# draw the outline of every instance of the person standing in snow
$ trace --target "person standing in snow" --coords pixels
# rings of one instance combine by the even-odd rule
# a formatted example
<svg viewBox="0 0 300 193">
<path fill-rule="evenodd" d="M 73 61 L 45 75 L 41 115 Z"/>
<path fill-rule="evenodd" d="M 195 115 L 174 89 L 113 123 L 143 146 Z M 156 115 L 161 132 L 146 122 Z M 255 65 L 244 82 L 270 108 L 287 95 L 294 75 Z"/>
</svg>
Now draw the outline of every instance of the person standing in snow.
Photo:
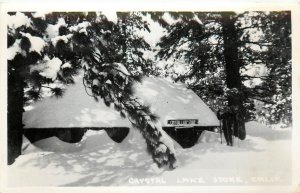
<svg viewBox="0 0 300 193">
<path fill-rule="evenodd" d="M 225 107 L 217 112 L 217 118 L 222 121 L 221 122 L 222 124 L 221 129 L 224 133 L 225 138 L 228 145 L 232 146 L 233 144 L 233 136 L 237 137 L 241 140 L 244 140 L 246 137 L 246 132 L 244 118 L 244 109 L 242 104 L 241 103 L 241 98 L 242 96 L 238 89 L 234 88 L 230 89 L 226 89 L 225 91 L 225 95 L 229 102 L 225 104 Z"/>
<path fill-rule="evenodd" d="M 218 111 L 217 113 L 217 117 L 220 121 L 221 120 L 222 125 L 221 128 L 224 134 L 226 142 L 228 146 L 233 146 L 233 136 L 235 129 L 236 131 L 235 127 L 237 127 L 236 112 L 236 107 L 232 105 L 230 107 L 226 107 L 223 109 Z"/>
</svg>

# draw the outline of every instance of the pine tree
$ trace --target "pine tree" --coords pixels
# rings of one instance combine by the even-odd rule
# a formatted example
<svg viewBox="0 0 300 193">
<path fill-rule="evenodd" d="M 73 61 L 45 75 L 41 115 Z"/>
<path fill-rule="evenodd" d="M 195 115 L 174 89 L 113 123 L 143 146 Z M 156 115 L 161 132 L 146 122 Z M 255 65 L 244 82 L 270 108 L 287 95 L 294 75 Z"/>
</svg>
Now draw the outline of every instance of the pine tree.
<svg viewBox="0 0 300 193">
<path fill-rule="evenodd" d="M 157 120 L 156 115 L 152 114 L 148 106 L 143 105 L 141 101 L 133 96 L 133 83 L 141 80 L 142 75 L 148 74 L 152 72 L 152 66 L 151 61 L 144 59 L 143 50 L 151 49 L 147 42 L 135 33 L 137 29 L 142 29 L 147 30 L 145 22 L 142 21 L 138 13 L 118 13 L 118 21 L 115 23 L 108 20 L 103 14 L 95 22 L 91 20 L 91 25 L 87 30 L 87 37 L 95 37 L 92 42 L 87 43 L 91 45 L 85 49 L 83 56 L 84 66 L 84 84 L 92 96 L 96 100 L 102 99 L 107 106 L 113 105 L 116 110 L 120 112 L 120 116 L 124 118 L 127 117 L 131 122 L 133 126 L 139 130 L 146 141 L 149 153 L 151 153 L 154 161 L 160 166 L 168 165 L 171 169 L 175 167 L 175 153 L 171 145 L 165 142 L 165 138 L 163 135 L 162 128 L 155 124 Z M 80 43 L 74 38 L 74 43 L 80 45 Z"/>
<path fill-rule="evenodd" d="M 158 54 L 159 59 L 171 60 L 175 61 L 165 67 L 170 71 L 176 69 L 176 64 L 184 60 L 187 66 L 186 70 L 182 72 L 178 72 L 174 79 L 186 82 L 196 93 L 216 111 L 225 104 L 230 104 L 235 103 L 239 104 L 243 117 L 241 122 L 258 118 L 256 115 L 265 115 L 269 121 L 276 116 L 277 122 L 284 119 L 286 124 L 291 121 L 291 102 L 290 98 L 291 94 L 291 84 L 290 73 L 286 76 L 280 73 L 284 71 L 290 72 L 291 64 L 291 57 L 290 36 L 291 30 L 290 19 L 290 12 L 246 12 L 237 14 L 233 12 L 187 12 L 151 13 L 154 20 L 159 22 L 166 30 L 167 35 L 161 38 L 161 42 L 157 45 L 160 47 Z M 248 75 L 246 71 L 255 67 L 261 68 L 264 73 L 255 75 Z M 164 20 L 165 13 L 174 19 L 173 23 L 169 23 Z M 240 97 L 230 97 L 234 87 Z M 257 104 L 263 104 L 264 108 L 263 112 L 254 107 L 260 108 Z M 282 90 L 283 83 L 287 86 Z M 282 75 L 278 79 L 278 74 Z M 237 99 L 234 103 L 233 98 Z"/>
<path fill-rule="evenodd" d="M 62 35 L 60 30 L 51 38 L 47 32 L 47 28 L 52 22 L 53 18 L 50 14 L 44 19 L 34 17 L 34 13 L 9 13 L 9 18 L 14 18 L 15 23 L 9 23 L 7 36 L 8 42 L 8 49 L 9 53 L 8 60 L 8 139 L 8 164 L 12 164 L 17 157 L 21 154 L 22 136 L 22 127 L 23 129 L 22 119 L 23 107 L 27 104 L 41 99 L 45 94 L 49 93 L 57 97 L 61 97 L 64 91 L 61 84 L 70 84 L 74 83 L 73 78 L 78 72 L 79 64 L 70 49 L 66 49 L 63 56 L 59 50 L 59 43 L 54 46 L 52 40 L 57 36 Z M 62 67 L 68 63 L 73 64 L 67 68 Z M 52 68 L 55 64 L 56 68 Z"/>
<path fill-rule="evenodd" d="M 280 123 L 284 126 L 291 126 L 292 122 L 292 82 L 291 78 L 292 74 L 291 53 L 291 17 L 290 12 L 271 12 L 268 16 L 265 21 L 265 27 L 267 32 L 265 36 L 266 41 L 269 42 L 268 47 L 264 54 L 264 61 L 266 61 L 266 65 L 269 70 L 269 74 L 264 78 L 265 80 L 260 87 L 256 87 L 256 89 L 263 92 L 265 100 L 265 103 L 261 102 L 262 108 L 259 112 L 271 124 L 276 124 Z"/>
<path fill-rule="evenodd" d="M 8 48 L 12 54 L 8 61 L 8 74 L 9 78 L 8 93 L 9 98 L 8 111 L 8 138 L 9 164 L 13 163 L 14 159 L 21 153 L 22 135 L 22 112 L 24 104 L 33 100 L 40 100 L 46 90 L 50 90 L 55 96 L 59 97 L 63 96 L 63 89 L 57 85 L 74 83 L 73 78 L 80 69 L 84 71 L 83 83 L 87 93 L 96 100 L 103 100 L 107 106 L 113 105 L 116 110 L 120 112 L 120 116 L 129 118 L 132 123 L 142 134 L 146 141 L 148 150 L 152 155 L 154 161 L 160 166 L 168 166 L 173 169 L 176 160 L 172 146 L 165 141 L 161 128 L 155 124 L 157 117 L 151 112 L 149 107 L 143 105 L 139 99 L 133 97 L 132 85 L 137 81 L 141 81 L 142 75 L 149 74 L 153 71 L 153 66 L 151 61 L 144 58 L 143 51 L 151 48 L 141 37 L 136 34 L 136 30 L 149 30 L 146 23 L 142 21 L 138 13 L 118 13 L 118 21 L 109 21 L 105 15 L 97 13 L 55 13 L 47 14 L 44 18 L 35 18 L 33 13 L 12 13 L 13 17 L 19 14 L 28 22 L 20 26 L 10 25 L 8 29 Z M 35 48 L 33 38 L 37 38 L 43 45 L 38 52 Z M 15 107 L 15 103 L 20 104 Z"/>
</svg>

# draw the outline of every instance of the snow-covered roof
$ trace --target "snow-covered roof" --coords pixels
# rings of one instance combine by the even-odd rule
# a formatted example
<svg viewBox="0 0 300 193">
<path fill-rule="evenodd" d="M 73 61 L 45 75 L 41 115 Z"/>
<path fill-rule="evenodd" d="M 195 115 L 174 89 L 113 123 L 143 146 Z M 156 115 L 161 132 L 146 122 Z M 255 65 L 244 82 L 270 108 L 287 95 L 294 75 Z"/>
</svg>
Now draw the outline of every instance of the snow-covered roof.
<svg viewBox="0 0 300 193">
<path fill-rule="evenodd" d="M 79 81 L 74 85 L 68 86 L 64 95 L 62 98 L 50 97 L 45 98 L 41 101 L 34 103 L 31 108 L 23 113 L 23 123 L 25 124 L 25 128 L 41 128 L 64 127 L 131 127 L 131 123 L 126 119 L 121 118 L 118 112 L 112 107 L 108 107 L 101 101 L 97 102 L 91 97 L 86 94 L 84 87 L 81 81 Z M 149 105 L 155 114 L 159 116 L 159 119 L 162 126 L 171 126 L 167 124 L 167 120 L 178 119 L 198 119 L 198 126 L 217 126 L 219 123 L 217 118 L 210 108 L 191 90 L 187 89 L 185 85 L 181 83 L 173 83 L 163 78 L 153 78 L 145 77 L 142 82 L 135 85 L 135 95 L 143 100 L 145 104 Z"/>
<path fill-rule="evenodd" d="M 220 124 L 216 116 L 208 106 L 191 90 L 186 88 L 186 85 L 182 83 L 174 83 L 164 78 L 152 78 L 146 77 L 141 84 L 137 84 L 135 88 L 135 92 L 137 97 L 141 98 L 145 103 L 149 105 L 154 112 L 158 115 L 163 126 L 167 126 L 167 120 L 182 119 L 199 119 L 199 126 L 216 126 Z"/>
</svg>

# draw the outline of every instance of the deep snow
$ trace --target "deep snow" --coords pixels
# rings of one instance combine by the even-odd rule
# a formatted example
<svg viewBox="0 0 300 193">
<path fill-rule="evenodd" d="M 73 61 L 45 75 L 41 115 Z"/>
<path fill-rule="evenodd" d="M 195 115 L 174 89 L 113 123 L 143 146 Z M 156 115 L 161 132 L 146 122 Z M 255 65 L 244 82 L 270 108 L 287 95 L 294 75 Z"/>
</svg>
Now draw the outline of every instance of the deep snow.
<svg viewBox="0 0 300 193">
<path fill-rule="evenodd" d="M 129 134 L 121 144 L 114 143 L 104 131 L 88 131 L 82 141 L 76 144 L 69 144 L 61 141 L 55 137 L 48 138 L 37 142 L 33 145 L 24 140 L 24 153 L 7 169 L 9 186 L 15 187 L 24 186 L 95 186 L 168 185 L 266 185 L 288 185 L 291 181 L 291 129 L 272 129 L 255 122 L 248 122 L 246 126 L 248 134 L 245 141 L 236 141 L 233 148 L 220 143 L 220 134 L 206 131 L 199 138 L 198 144 L 188 149 L 183 149 L 176 143 L 177 158 L 180 166 L 175 170 L 159 169 L 153 162 L 150 155 L 146 151 L 146 145 L 140 134 L 132 129 Z"/>
<path fill-rule="evenodd" d="M 120 115 L 113 107 L 107 107 L 103 101 L 96 102 L 92 97 L 88 96 L 82 83 L 82 77 L 78 76 L 75 81 L 78 82 L 74 85 L 67 86 L 64 96 L 62 98 L 46 97 L 41 101 L 34 103 L 29 110 L 23 113 L 23 122 L 26 128 L 38 128 L 61 127 L 131 127 L 131 124 L 128 119 L 122 119 Z M 135 92 L 135 96 L 142 100 L 141 101 L 150 106 L 154 113 L 160 117 L 159 121 L 162 126 L 167 126 L 167 119 L 199 119 L 199 125 L 204 126 L 216 126 L 220 124 L 216 116 L 208 106 L 192 91 L 186 88 L 185 84 L 169 82 L 167 79 L 161 78 L 154 78 L 144 77 L 142 83 L 136 83 L 134 87 Z"/>
</svg>

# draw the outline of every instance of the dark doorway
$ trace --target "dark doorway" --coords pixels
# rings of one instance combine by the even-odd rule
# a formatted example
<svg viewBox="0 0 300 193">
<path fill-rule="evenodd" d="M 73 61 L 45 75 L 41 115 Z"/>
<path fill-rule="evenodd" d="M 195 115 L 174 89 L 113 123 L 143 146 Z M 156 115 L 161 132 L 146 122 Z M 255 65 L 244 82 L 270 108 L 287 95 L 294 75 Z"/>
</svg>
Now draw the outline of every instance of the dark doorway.
<svg viewBox="0 0 300 193">
<path fill-rule="evenodd" d="M 61 140 L 65 142 L 72 143 L 76 143 L 80 141 L 81 141 L 82 138 L 87 130 L 86 128 L 40 128 L 42 129 L 36 128 L 27 128 L 29 129 L 24 129 L 23 132 L 24 136 L 32 143 L 33 143 L 40 140 L 55 136 Z"/>
<path fill-rule="evenodd" d="M 192 127 L 177 128 L 173 127 L 164 127 L 163 129 L 165 130 L 168 135 L 169 135 L 178 143 L 184 148 L 189 148 L 195 145 L 197 141 L 203 130 Z"/>
<path fill-rule="evenodd" d="M 173 127 L 163 127 L 163 128 L 169 136 L 170 136 L 179 144 L 184 148 L 189 148 L 195 145 L 197 142 L 200 136 L 204 130 L 213 131 L 217 127 L 210 126 L 206 126 L 208 127 L 181 127 L 183 128 L 177 127 L 179 128 Z"/>
</svg>

